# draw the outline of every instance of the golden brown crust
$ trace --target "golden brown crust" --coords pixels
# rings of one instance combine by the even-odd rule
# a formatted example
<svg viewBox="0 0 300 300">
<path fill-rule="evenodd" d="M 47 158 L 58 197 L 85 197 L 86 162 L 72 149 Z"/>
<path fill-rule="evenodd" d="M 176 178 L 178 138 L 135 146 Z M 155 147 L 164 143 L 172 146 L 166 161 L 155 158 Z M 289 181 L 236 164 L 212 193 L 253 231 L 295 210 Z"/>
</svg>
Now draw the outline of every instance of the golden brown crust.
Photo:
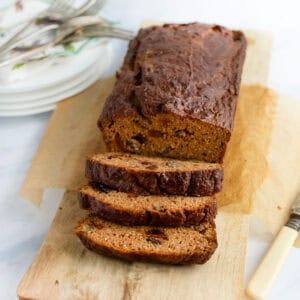
<svg viewBox="0 0 300 300">
<path fill-rule="evenodd" d="M 180 170 L 176 168 L 166 171 L 161 166 L 165 160 L 162 160 L 161 163 L 151 163 L 151 167 L 147 170 L 138 166 L 132 166 L 129 161 L 127 166 L 120 166 L 120 164 L 112 164 L 110 158 L 111 153 L 106 153 L 101 156 L 107 156 L 107 158 L 98 159 L 93 156 L 89 157 L 86 162 L 86 177 L 92 181 L 101 183 L 120 191 L 146 195 L 159 195 L 168 194 L 194 196 L 210 196 L 220 191 L 222 187 L 223 175 L 223 169 L 219 163 L 210 168 L 203 167 L 203 163 L 199 163 L 199 167 L 192 170 L 188 167 Z M 145 163 L 149 163 L 147 157 L 118 153 L 113 153 L 114 156 L 124 157 L 124 160 L 134 161 L 143 159 Z"/>
<path fill-rule="evenodd" d="M 221 162 L 233 128 L 234 117 L 246 47 L 246 39 L 242 32 L 229 30 L 221 26 L 196 23 L 178 25 L 170 24 L 141 29 L 136 37 L 131 42 L 123 66 L 118 74 L 116 83 L 112 93 L 107 100 L 99 120 L 99 126 L 103 132 L 104 138 L 109 150 L 171 157 L 199 159 L 212 162 Z M 186 152 L 181 149 L 181 145 L 186 145 Z M 156 120 L 157 116 L 163 116 L 162 120 Z M 205 135 L 205 141 L 200 139 Z"/>
</svg>

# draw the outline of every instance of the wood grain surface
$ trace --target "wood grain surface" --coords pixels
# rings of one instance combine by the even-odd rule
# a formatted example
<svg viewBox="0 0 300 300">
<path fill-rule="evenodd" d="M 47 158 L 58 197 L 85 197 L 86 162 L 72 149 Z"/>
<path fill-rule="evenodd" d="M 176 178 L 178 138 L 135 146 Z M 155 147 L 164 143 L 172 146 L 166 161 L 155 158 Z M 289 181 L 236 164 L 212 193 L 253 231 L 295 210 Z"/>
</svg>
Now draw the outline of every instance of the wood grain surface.
<svg viewBox="0 0 300 300">
<path fill-rule="evenodd" d="M 244 265 L 249 222 L 249 216 L 241 214 L 226 212 L 226 210 L 221 210 L 218 215 L 217 220 L 219 247 L 209 262 L 204 265 L 186 266 L 170 266 L 141 263 L 130 263 L 98 255 L 84 248 L 72 230 L 79 219 L 86 213 L 78 208 L 76 192 L 66 192 L 49 231 L 35 259 L 20 283 L 17 292 L 20 299 L 47 299 L 56 300 L 65 299 L 82 300 L 107 299 L 111 300 L 132 299 L 168 299 L 172 300 L 179 299 L 204 299 L 208 300 L 223 299 L 233 300 L 241 299 L 243 291 Z"/>
</svg>

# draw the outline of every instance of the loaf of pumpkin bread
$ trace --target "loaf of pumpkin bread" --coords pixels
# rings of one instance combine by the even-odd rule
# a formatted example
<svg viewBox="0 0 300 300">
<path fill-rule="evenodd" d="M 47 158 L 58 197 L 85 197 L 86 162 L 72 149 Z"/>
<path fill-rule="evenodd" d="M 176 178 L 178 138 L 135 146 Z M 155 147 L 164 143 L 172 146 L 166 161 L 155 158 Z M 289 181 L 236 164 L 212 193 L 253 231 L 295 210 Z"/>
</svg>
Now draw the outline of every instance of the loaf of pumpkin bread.
<svg viewBox="0 0 300 300">
<path fill-rule="evenodd" d="M 195 159 L 211 162 L 221 162 L 233 129 L 233 124 L 239 90 L 246 47 L 246 40 L 243 32 L 230 30 L 218 25 L 209 25 L 198 23 L 176 25 L 169 24 L 141 29 L 135 38 L 131 41 L 122 67 L 117 75 L 117 79 L 112 92 L 106 102 L 98 123 L 109 151 L 123 151 L 153 156 L 161 156 L 184 159 Z"/>
</svg>

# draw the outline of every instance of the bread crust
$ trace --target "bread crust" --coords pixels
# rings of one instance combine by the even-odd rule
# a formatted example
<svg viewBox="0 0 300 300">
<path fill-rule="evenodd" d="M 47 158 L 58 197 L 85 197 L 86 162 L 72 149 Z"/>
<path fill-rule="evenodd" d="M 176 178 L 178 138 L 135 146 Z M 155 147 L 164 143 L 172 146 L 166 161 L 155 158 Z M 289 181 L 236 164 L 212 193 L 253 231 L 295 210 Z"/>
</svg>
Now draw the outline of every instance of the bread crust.
<svg viewBox="0 0 300 300">
<path fill-rule="evenodd" d="M 86 166 L 85 173 L 86 177 L 92 181 L 99 182 L 120 191 L 145 195 L 161 195 L 165 194 L 193 196 L 210 196 L 221 191 L 223 178 L 223 168 L 219 165 L 212 169 L 206 169 L 179 171 L 177 170 L 164 172 L 160 172 L 156 170 L 138 170 L 134 168 L 126 167 L 121 167 L 117 165 L 106 164 L 89 157 L 86 162 Z"/>
<path fill-rule="evenodd" d="M 198 23 L 189 24 L 168 24 L 141 29 L 129 45 L 128 51 L 112 92 L 105 104 L 98 123 L 109 151 L 122 151 L 150 155 L 156 155 L 175 158 L 200 159 L 209 162 L 221 162 L 225 153 L 226 147 L 232 133 L 237 100 L 246 50 L 246 38 L 242 32 L 230 30 L 218 25 L 210 25 Z"/>
<path fill-rule="evenodd" d="M 208 261 L 215 251 L 218 245 L 214 222 L 206 225 L 209 228 L 206 234 L 205 233 L 208 245 L 205 249 L 196 249 L 194 252 L 184 253 L 176 251 L 171 251 L 168 253 L 163 253 L 158 250 L 157 252 L 151 251 L 151 252 L 146 249 L 133 250 L 126 247 L 113 247 L 109 245 L 108 246 L 104 240 L 96 240 L 83 230 L 85 224 L 88 224 L 92 230 L 102 230 L 93 227 L 93 222 L 89 220 L 94 217 L 89 217 L 78 224 L 75 230 L 75 232 L 85 247 L 99 254 L 116 258 L 128 261 L 138 261 L 156 263 L 177 265 L 196 264 L 203 264 Z"/>
<path fill-rule="evenodd" d="M 246 47 L 246 39 L 242 31 L 233 31 L 221 26 L 196 23 L 188 24 L 168 24 L 140 29 L 136 37 L 131 41 L 122 68 L 118 74 L 116 84 L 104 107 L 100 120 L 100 125 L 103 121 L 111 120 L 116 116 L 141 114 L 145 116 L 160 113 L 169 113 L 199 119 L 232 131 L 236 100 L 238 96 L 242 70 Z M 136 97 L 130 102 L 130 96 L 133 90 Z M 176 102 L 174 98 L 179 98 Z M 182 103 L 178 103 L 181 99 Z"/>
<path fill-rule="evenodd" d="M 215 197 L 205 198 L 202 203 L 199 203 L 199 206 L 194 208 L 188 207 L 189 208 L 179 207 L 176 209 L 165 208 L 161 210 L 158 206 L 158 209 L 123 207 L 109 203 L 102 198 L 108 195 L 101 191 L 101 186 L 94 183 L 92 186 L 95 193 L 90 193 L 86 187 L 79 189 L 78 196 L 79 206 L 84 209 L 88 209 L 90 212 L 99 217 L 122 225 L 131 226 L 158 226 L 173 227 L 198 225 L 202 222 L 212 222 L 217 213 L 217 203 Z M 147 197 L 154 197 L 152 196 L 144 196 Z"/>
</svg>

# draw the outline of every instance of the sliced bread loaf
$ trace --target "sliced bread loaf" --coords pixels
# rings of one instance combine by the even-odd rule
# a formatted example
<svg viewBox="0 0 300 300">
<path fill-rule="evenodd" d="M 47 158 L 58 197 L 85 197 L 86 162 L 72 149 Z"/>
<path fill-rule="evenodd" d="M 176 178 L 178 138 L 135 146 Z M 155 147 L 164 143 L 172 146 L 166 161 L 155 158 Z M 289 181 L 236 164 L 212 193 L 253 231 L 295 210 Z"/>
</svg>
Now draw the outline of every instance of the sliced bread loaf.
<svg viewBox="0 0 300 300">
<path fill-rule="evenodd" d="M 116 152 L 109 152 L 89 156 L 86 163 L 86 177 L 93 181 L 99 182 L 103 184 L 123 192 L 131 192 L 144 195 L 155 194 L 157 195 L 164 194 L 199 196 L 210 196 L 220 191 L 222 186 L 223 174 L 223 169 L 221 165 L 196 161 L 184 161 L 164 158 L 143 156 Z"/>
<path fill-rule="evenodd" d="M 198 226 L 190 227 L 164 228 L 139 226 L 135 227 L 128 227 L 109 222 L 94 216 L 90 216 L 79 223 L 75 229 L 76 233 L 84 245 L 89 249 L 98 253 L 115 257 L 131 261 L 142 261 L 172 264 L 187 264 L 196 263 L 201 264 L 206 262 L 214 252 L 217 246 L 217 239 L 214 223 L 205 222 Z"/>
<path fill-rule="evenodd" d="M 98 183 L 92 183 L 88 186 L 85 186 L 79 189 L 78 195 L 79 203 L 81 208 L 88 209 L 94 214 L 107 220 L 124 225 L 141 225 L 164 226 L 168 226 L 172 227 L 197 225 L 202 221 L 206 221 L 210 222 L 215 218 L 217 210 L 217 205 L 215 197 L 195 197 L 175 196 L 163 195 L 165 196 L 149 195 L 137 195 L 130 193 L 119 192 L 105 187 Z"/>
</svg>

